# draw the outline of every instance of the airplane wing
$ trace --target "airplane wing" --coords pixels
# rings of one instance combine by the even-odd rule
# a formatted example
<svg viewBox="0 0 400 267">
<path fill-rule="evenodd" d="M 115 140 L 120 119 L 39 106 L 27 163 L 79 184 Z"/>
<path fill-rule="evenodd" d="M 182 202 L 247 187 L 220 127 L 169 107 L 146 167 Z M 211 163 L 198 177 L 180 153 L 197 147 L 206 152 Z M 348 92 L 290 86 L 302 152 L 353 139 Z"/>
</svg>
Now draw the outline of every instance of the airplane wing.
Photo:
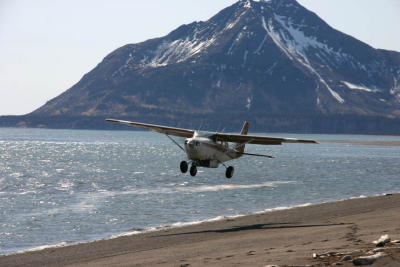
<svg viewBox="0 0 400 267">
<path fill-rule="evenodd" d="M 188 138 L 193 137 L 194 133 L 194 130 L 179 128 L 163 126 L 151 124 L 134 122 L 121 120 L 111 119 L 106 119 L 106 121 L 111 122 L 123 124 L 130 126 L 148 129 L 149 130 L 155 132 L 182 137 L 184 137 Z"/>
<path fill-rule="evenodd" d="M 222 141 L 239 143 L 244 144 L 250 144 L 273 145 L 280 145 L 283 143 L 317 143 L 316 141 L 312 140 L 308 140 L 289 138 L 281 138 L 262 136 L 246 135 L 238 134 L 220 133 L 216 133 L 215 136 L 216 140 Z"/>
<path fill-rule="evenodd" d="M 273 145 L 280 145 L 283 143 L 318 143 L 313 140 L 307 140 L 288 138 L 281 138 L 262 136 L 247 135 L 239 134 L 220 133 L 216 133 L 213 135 L 216 140 L 222 141 L 239 143 L 244 144 L 250 144 Z M 179 128 L 158 125 L 143 123 L 122 120 L 110 119 L 106 119 L 106 121 L 111 122 L 123 124 L 130 126 L 142 128 L 147 129 L 151 131 L 165 134 L 170 135 L 189 138 L 193 136 L 195 132 L 194 130 Z"/>
</svg>

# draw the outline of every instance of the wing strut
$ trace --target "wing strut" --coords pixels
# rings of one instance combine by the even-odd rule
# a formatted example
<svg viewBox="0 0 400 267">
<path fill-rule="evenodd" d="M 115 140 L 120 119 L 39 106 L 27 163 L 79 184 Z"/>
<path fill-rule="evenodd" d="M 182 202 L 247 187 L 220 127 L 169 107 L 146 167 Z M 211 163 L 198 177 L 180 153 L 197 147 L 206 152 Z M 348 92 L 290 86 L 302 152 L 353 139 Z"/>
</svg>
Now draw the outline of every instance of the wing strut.
<svg viewBox="0 0 400 267">
<path fill-rule="evenodd" d="M 164 134 L 173 142 L 181 149 L 185 152 L 185 149 L 171 137 L 167 134 Z"/>
</svg>

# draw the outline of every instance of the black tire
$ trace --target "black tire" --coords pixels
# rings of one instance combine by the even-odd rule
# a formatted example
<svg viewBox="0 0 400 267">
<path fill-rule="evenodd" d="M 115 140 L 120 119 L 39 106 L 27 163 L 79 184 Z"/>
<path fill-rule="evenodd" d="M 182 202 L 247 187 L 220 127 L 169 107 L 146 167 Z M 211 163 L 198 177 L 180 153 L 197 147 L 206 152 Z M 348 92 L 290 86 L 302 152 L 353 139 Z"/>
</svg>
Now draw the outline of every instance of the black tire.
<svg viewBox="0 0 400 267">
<path fill-rule="evenodd" d="M 226 170 L 226 178 L 230 179 L 233 175 L 234 173 L 234 168 L 233 166 L 229 166 Z"/>
<path fill-rule="evenodd" d="M 190 169 L 190 175 L 192 176 L 196 176 L 197 172 L 197 167 L 194 165 L 192 165 Z"/>
<path fill-rule="evenodd" d="M 180 164 L 180 169 L 182 173 L 186 173 L 188 170 L 188 163 L 186 161 L 182 161 Z"/>
</svg>

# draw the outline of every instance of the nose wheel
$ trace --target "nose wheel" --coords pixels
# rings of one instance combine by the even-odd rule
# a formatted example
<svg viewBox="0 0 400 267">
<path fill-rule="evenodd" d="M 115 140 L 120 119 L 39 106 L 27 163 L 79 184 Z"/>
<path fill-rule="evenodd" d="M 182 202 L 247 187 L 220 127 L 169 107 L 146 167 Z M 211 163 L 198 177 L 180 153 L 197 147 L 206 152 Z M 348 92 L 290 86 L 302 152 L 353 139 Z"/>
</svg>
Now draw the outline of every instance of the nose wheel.
<svg viewBox="0 0 400 267">
<path fill-rule="evenodd" d="M 234 173 L 234 167 L 232 166 L 230 166 L 226 168 L 226 172 L 225 175 L 226 173 L 226 178 L 230 179 L 233 175 Z"/>
</svg>

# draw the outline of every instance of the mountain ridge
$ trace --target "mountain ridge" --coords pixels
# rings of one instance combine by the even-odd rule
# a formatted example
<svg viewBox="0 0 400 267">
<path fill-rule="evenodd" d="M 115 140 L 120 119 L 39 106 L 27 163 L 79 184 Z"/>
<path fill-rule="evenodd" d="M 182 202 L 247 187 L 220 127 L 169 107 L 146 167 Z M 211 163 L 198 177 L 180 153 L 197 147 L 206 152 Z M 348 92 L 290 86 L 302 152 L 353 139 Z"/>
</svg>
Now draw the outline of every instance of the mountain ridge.
<svg viewBox="0 0 400 267">
<path fill-rule="evenodd" d="M 265 1 L 241 0 L 219 12 L 208 20 L 182 25 L 165 36 L 123 46 L 110 53 L 91 71 L 83 76 L 77 84 L 27 116 L 78 116 L 144 118 L 160 122 L 172 119 L 181 120 L 191 116 L 203 117 L 207 120 L 241 118 L 256 121 L 264 121 L 265 117 L 302 114 L 311 118 L 315 114 L 326 116 L 366 116 L 400 119 L 400 53 L 374 48 L 350 36 L 337 31 L 322 20 L 314 13 L 306 9 L 293 0 L 275 0 Z"/>
</svg>

